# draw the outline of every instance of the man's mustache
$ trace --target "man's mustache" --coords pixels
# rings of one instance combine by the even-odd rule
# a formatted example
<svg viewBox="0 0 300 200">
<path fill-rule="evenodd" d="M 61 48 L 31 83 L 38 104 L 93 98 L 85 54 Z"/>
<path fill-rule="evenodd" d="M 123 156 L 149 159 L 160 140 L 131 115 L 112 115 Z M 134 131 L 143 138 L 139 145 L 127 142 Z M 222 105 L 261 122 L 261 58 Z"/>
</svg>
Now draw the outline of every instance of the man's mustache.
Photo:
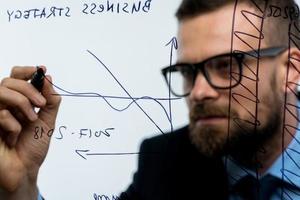
<svg viewBox="0 0 300 200">
<path fill-rule="evenodd" d="M 196 104 L 191 110 L 189 116 L 190 114 L 190 120 L 192 121 L 196 121 L 201 118 L 220 117 L 225 118 L 236 117 L 237 115 L 237 114 L 232 108 L 229 112 L 228 106 L 219 106 L 212 104 Z"/>
</svg>

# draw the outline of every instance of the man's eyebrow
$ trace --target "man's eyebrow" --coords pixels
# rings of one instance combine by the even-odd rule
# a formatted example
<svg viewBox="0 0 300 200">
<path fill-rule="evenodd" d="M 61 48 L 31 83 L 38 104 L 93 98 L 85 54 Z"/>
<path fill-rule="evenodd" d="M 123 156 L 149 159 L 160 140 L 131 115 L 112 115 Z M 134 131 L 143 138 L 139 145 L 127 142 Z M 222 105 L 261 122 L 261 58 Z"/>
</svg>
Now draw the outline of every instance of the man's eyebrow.
<svg viewBox="0 0 300 200">
<path fill-rule="evenodd" d="M 223 52 L 216 54 L 213 55 L 204 59 L 199 60 L 193 59 L 195 61 L 179 60 L 174 64 L 191 64 L 200 63 L 204 61 L 206 61 L 210 59 L 215 58 L 219 56 L 226 55 L 228 55 L 236 53 L 243 53 L 242 51 L 240 52 L 233 52 L 235 51 L 231 52 L 230 50 L 225 52 Z"/>
<path fill-rule="evenodd" d="M 197 63 L 195 62 L 182 61 L 176 61 L 175 65 L 176 63 L 176 65 L 181 64 L 188 64 Z"/>
<path fill-rule="evenodd" d="M 186 60 L 178 60 L 172 65 L 185 64 L 192 64 L 202 62 L 198 60 L 199 61 L 195 60 L 192 61 L 191 59 L 190 61 Z"/>
</svg>

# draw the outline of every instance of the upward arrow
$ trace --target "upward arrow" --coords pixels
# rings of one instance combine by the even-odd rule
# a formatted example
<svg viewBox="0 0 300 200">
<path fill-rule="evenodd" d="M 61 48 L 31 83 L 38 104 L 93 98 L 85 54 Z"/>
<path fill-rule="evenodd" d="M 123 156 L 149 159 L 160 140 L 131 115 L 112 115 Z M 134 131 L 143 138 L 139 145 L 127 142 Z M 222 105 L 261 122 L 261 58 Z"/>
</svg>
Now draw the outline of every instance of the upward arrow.
<svg viewBox="0 0 300 200">
<path fill-rule="evenodd" d="M 164 46 L 168 46 L 172 47 L 170 49 L 170 65 L 172 65 L 173 55 L 174 48 L 176 51 L 178 48 L 178 44 L 177 39 L 178 38 L 174 37 Z"/>
<path fill-rule="evenodd" d="M 169 64 L 170 66 L 172 65 L 173 57 L 173 51 L 178 49 L 178 44 L 177 39 L 178 38 L 174 37 L 164 46 L 170 46 Z M 168 85 L 169 93 L 169 119 L 171 130 L 172 133 L 173 131 L 172 115 L 171 100 L 171 75 L 170 73 Z"/>
</svg>

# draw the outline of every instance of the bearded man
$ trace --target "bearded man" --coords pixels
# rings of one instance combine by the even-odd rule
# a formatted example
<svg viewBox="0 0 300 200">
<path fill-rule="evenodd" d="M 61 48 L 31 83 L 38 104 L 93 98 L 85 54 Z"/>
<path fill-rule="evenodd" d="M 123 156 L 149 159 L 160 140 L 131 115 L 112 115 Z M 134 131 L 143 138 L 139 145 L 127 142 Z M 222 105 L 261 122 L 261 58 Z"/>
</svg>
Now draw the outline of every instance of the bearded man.
<svg viewBox="0 0 300 200">
<path fill-rule="evenodd" d="M 298 113 L 297 85 L 300 78 L 300 61 L 298 16 L 294 9 L 296 5 L 293 0 L 183 0 L 176 14 L 179 22 L 178 41 L 178 59 L 177 64 L 163 68 L 162 72 L 173 94 L 186 99 L 190 115 L 190 122 L 188 126 L 171 133 L 147 139 L 142 143 L 138 169 L 129 188 L 119 196 L 122 200 L 197 199 L 258 199 L 262 200 L 291 199 L 300 199 L 300 139 Z M 39 94 L 27 81 L 35 71 L 35 67 L 14 67 L 10 77 L 3 80 L 0 87 L 0 159 L 0 199 L 43 199 L 38 193 L 36 184 L 39 168 L 46 156 L 49 145 L 49 138 L 45 137 L 37 142 L 32 140 L 29 134 L 36 125 L 43 125 L 45 130 L 53 128 L 58 110 L 60 99 L 47 81 Z M 38 114 L 32 112 L 32 105 L 41 108 Z M 276 17 L 274 12 L 276 6 Z"/>
</svg>

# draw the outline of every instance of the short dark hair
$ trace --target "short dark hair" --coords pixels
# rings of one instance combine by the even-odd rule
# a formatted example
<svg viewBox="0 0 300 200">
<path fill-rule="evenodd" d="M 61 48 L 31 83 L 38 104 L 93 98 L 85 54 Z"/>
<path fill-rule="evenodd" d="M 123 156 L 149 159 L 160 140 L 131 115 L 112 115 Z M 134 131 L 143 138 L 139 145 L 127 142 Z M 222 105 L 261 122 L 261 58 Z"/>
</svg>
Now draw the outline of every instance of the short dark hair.
<svg viewBox="0 0 300 200">
<path fill-rule="evenodd" d="M 194 17 L 198 15 L 213 11 L 227 4 L 234 2 L 234 0 L 183 0 L 180 5 L 176 13 L 176 16 L 179 21 L 183 20 L 184 19 Z"/>
<path fill-rule="evenodd" d="M 289 36 L 288 32 L 290 23 L 294 26 L 293 27 L 295 31 L 300 32 L 299 19 L 299 8 L 294 0 L 183 0 L 176 13 L 177 21 L 182 21 L 203 14 L 219 9 L 225 5 L 232 4 L 238 1 L 238 3 L 246 3 L 255 8 L 258 9 L 258 7 L 263 8 L 267 5 L 268 14 L 271 9 L 280 8 L 281 10 L 282 16 L 265 16 L 268 21 L 263 31 L 267 35 L 266 44 L 274 46 L 279 46 L 283 45 L 287 46 L 289 40 Z M 291 46 L 296 46 L 300 48 L 298 44 L 300 41 L 297 37 L 295 44 L 291 44 Z"/>
</svg>

